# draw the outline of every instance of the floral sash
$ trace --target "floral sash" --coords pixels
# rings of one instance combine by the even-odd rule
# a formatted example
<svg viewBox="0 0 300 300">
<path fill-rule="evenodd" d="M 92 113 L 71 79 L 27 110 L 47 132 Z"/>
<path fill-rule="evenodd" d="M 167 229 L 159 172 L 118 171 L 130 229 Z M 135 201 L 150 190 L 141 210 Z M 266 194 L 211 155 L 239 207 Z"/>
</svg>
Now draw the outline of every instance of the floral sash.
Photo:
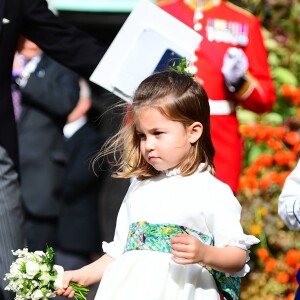
<svg viewBox="0 0 300 300">
<path fill-rule="evenodd" d="M 213 237 L 183 226 L 174 224 L 153 224 L 143 221 L 141 222 L 137 222 L 130 225 L 125 251 L 138 250 L 147 250 L 164 252 L 171 253 L 171 248 L 170 239 L 179 234 L 184 234 L 196 236 L 198 238 L 204 243 L 210 245 L 214 245 Z M 220 294 L 222 295 L 225 300 L 235 300 L 239 299 L 241 279 L 238 277 L 227 276 L 225 273 L 217 271 L 207 266 L 206 268 L 214 278 Z"/>
</svg>

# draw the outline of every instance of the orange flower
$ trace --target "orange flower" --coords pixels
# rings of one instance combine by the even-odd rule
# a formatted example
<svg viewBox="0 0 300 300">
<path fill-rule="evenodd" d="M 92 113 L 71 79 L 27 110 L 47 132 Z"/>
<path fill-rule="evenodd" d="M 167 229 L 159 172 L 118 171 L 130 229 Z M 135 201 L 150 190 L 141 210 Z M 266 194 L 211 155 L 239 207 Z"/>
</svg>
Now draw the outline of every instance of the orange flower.
<svg viewBox="0 0 300 300">
<path fill-rule="evenodd" d="M 287 295 L 286 300 L 294 300 L 295 296 L 295 294 L 291 293 Z"/>
<path fill-rule="evenodd" d="M 280 174 L 278 172 L 272 171 L 274 172 L 270 172 L 268 176 L 270 181 L 270 182 L 275 183 L 281 182 L 280 181 Z"/>
<path fill-rule="evenodd" d="M 273 258 L 269 258 L 266 260 L 265 267 L 265 271 L 268 273 L 272 272 L 276 267 L 276 260 Z"/>
<path fill-rule="evenodd" d="M 242 190 L 250 189 L 251 190 L 256 190 L 258 188 L 258 184 L 256 179 L 253 177 L 249 176 L 245 176 L 241 178 L 239 182 L 239 189 Z"/>
<path fill-rule="evenodd" d="M 284 127 L 282 126 L 277 126 L 279 127 L 274 127 L 272 130 L 272 134 L 270 134 L 280 140 L 283 139 L 286 134 L 286 131 Z"/>
<path fill-rule="evenodd" d="M 292 152 L 299 153 L 300 151 L 300 143 L 295 145 L 294 145 L 292 150 L 294 151 Z M 299 115 L 299 120 L 300 118 L 300 113 Z"/>
<path fill-rule="evenodd" d="M 246 176 L 250 177 L 255 176 L 260 172 L 261 168 L 258 163 L 254 162 L 253 164 L 248 167 L 245 171 Z"/>
<path fill-rule="evenodd" d="M 252 235 L 259 236 L 262 230 L 261 226 L 257 224 L 255 224 L 251 226 L 250 229 Z"/>
<path fill-rule="evenodd" d="M 287 177 L 291 172 L 291 170 L 289 171 L 281 172 L 279 175 L 278 181 L 277 183 L 281 186 L 283 186 L 285 182 Z"/>
<path fill-rule="evenodd" d="M 259 212 L 262 217 L 266 216 L 268 214 L 268 210 L 264 207 L 263 207 L 259 209 Z"/>
<path fill-rule="evenodd" d="M 299 88 L 295 88 L 295 91 L 294 89 L 292 96 L 291 94 L 291 98 L 293 105 L 298 106 L 300 103 L 300 90 Z"/>
<path fill-rule="evenodd" d="M 300 104 L 300 89 L 296 87 L 292 86 L 288 84 L 283 84 L 281 87 L 281 92 L 283 96 L 289 100 L 291 100 L 292 104 L 296 106 Z"/>
<path fill-rule="evenodd" d="M 273 135 L 272 128 L 271 126 L 260 126 L 259 130 L 257 130 L 256 137 L 257 141 L 265 141 L 269 139 Z"/>
<path fill-rule="evenodd" d="M 266 142 L 269 147 L 274 150 L 277 151 L 281 150 L 283 147 L 283 145 L 281 141 L 276 140 L 272 138 L 272 139 L 267 140 L 267 142 Z"/>
<path fill-rule="evenodd" d="M 281 87 L 281 92 L 284 97 L 290 97 L 292 95 L 292 91 L 293 87 L 291 85 L 287 84 L 283 84 Z"/>
<path fill-rule="evenodd" d="M 259 248 L 256 253 L 260 260 L 265 261 L 269 256 L 269 251 L 265 248 Z"/>
<path fill-rule="evenodd" d="M 298 250 L 294 249 L 290 249 L 287 253 L 285 259 L 285 260 L 287 264 L 287 265 L 292 266 L 293 266 L 297 265 L 300 261 L 300 252 Z"/>
<path fill-rule="evenodd" d="M 291 161 L 295 161 L 297 158 L 297 154 L 291 151 L 279 151 L 274 154 L 274 160 L 278 165 L 283 166 L 288 166 Z"/>
<path fill-rule="evenodd" d="M 259 187 L 264 190 L 267 190 L 272 182 L 271 182 L 269 178 L 263 177 L 259 179 Z"/>
<path fill-rule="evenodd" d="M 294 131 L 290 131 L 292 132 L 288 132 L 285 137 L 285 142 L 290 145 L 293 146 L 298 144 L 299 142 L 299 136 L 298 132 Z"/>
<path fill-rule="evenodd" d="M 283 272 L 279 272 L 276 277 L 277 281 L 284 284 L 288 282 L 290 277 L 288 273 L 281 271 Z"/>
<path fill-rule="evenodd" d="M 255 163 L 263 166 L 268 167 L 272 166 L 273 162 L 273 156 L 269 154 L 263 154 L 259 156 L 255 161 Z"/>
</svg>

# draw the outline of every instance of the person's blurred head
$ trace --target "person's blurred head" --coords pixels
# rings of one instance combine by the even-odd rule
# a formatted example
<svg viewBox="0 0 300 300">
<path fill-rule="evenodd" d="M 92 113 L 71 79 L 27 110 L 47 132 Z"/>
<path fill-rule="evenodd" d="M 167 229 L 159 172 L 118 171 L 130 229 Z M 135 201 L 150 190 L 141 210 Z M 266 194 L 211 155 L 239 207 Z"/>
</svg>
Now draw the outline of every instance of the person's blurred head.
<svg viewBox="0 0 300 300">
<path fill-rule="evenodd" d="M 24 58 L 29 60 L 36 56 L 41 54 L 42 52 L 42 50 L 34 43 L 26 38 L 22 36 L 19 40 L 17 51 L 24 56 Z"/>
</svg>

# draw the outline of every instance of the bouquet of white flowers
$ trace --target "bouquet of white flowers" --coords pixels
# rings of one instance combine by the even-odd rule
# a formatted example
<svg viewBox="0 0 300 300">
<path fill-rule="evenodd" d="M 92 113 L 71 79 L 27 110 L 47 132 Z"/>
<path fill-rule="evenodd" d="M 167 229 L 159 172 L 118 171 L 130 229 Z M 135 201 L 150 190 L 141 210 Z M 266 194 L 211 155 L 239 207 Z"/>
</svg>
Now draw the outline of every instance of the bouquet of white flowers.
<svg viewBox="0 0 300 300">
<path fill-rule="evenodd" d="M 19 257 L 10 265 L 10 272 L 6 274 L 4 280 L 9 280 L 9 284 L 4 289 L 15 292 L 16 294 L 15 300 L 26 300 L 24 299 L 36 300 L 40 299 L 45 300 L 55 297 L 55 291 L 63 287 L 63 275 L 64 271 L 63 267 L 54 264 L 54 253 L 53 248 L 47 246 L 46 253 L 41 251 L 29 252 L 27 248 L 12 251 L 13 255 Z M 75 298 L 78 300 L 86 300 L 86 294 L 88 293 L 89 289 L 73 282 L 69 283 L 75 292 Z"/>
</svg>

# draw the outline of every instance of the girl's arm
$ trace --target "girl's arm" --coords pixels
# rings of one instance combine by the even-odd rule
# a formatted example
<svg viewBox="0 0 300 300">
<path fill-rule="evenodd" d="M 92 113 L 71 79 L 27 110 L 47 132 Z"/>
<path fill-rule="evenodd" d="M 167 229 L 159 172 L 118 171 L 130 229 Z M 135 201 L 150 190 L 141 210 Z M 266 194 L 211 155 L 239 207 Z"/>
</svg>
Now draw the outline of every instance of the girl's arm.
<svg viewBox="0 0 300 300">
<path fill-rule="evenodd" d="M 64 274 L 63 285 L 63 289 L 56 291 L 57 295 L 66 297 L 71 298 L 74 296 L 74 290 L 68 285 L 71 281 L 79 284 L 85 286 L 89 286 L 100 281 L 106 268 L 114 259 L 105 253 L 104 255 L 94 262 L 79 269 L 70 271 L 66 271 Z"/>
<path fill-rule="evenodd" d="M 189 264 L 198 263 L 202 265 L 206 265 L 211 267 L 216 270 L 223 272 L 230 273 L 235 273 L 240 271 L 244 266 L 246 262 L 247 254 L 246 250 L 236 247 L 232 246 L 228 246 L 220 248 L 204 244 L 200 240 L 193 236 L 187 235 L 178 235 L 171 239 L 171 245 L 172 247 L 171 252 L 173 255 L 172 259 L 179 264 Z"/>
</svg>

